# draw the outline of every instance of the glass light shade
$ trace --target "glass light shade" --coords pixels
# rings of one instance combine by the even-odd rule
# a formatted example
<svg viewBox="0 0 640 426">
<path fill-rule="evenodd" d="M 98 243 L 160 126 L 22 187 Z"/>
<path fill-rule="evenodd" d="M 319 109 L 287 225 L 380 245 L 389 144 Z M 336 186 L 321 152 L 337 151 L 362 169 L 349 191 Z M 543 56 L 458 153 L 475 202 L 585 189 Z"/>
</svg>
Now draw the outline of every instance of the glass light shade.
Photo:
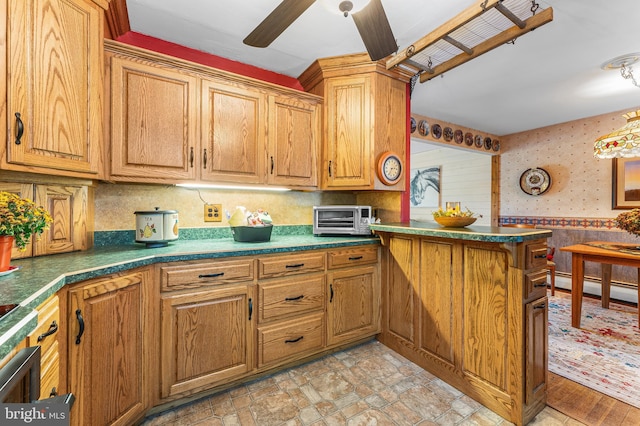
<svg viewBox="0 0 640 426">
<path fill-rule="evenodd" d="M 343 0 L 323 0 L 326 9 L 334 13 L 338 13 L 342 14 L 339 7 Z M 352 10 L 349 11 L 349 14 L 357 13 L 364 8 L 368 4 L 370 0 L 350 0 L 353 6 Z"/>
<path fill-rule="evenodd" d="M 620 129 L 606 135 L 602 136 L 595 141 L 594 146 L 594 156 L 602 159 L 617 158 L 640 157 L 640 110 L 627 113 L 623 115 L 627 120 L 627 124 Z"/>
</svg>

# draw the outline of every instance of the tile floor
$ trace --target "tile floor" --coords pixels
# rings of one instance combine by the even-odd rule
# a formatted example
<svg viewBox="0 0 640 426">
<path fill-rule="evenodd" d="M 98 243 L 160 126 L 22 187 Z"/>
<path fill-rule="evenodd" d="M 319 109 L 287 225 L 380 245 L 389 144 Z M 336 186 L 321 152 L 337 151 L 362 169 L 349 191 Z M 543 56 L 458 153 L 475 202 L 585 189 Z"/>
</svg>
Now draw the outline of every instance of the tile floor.
<svg viewBox="0 0 640 426">
<path fill-rule="evenodd" d="M 255 425 L 260 426 L 283 425 L 421 425 L 508 425 L 512 424 L 375 340 L 234 388 L 224 392 L 145 419 L 142 426 L 170 425 Z M 547 406 L 529 425 L 582 425 Z"/>
</svg>

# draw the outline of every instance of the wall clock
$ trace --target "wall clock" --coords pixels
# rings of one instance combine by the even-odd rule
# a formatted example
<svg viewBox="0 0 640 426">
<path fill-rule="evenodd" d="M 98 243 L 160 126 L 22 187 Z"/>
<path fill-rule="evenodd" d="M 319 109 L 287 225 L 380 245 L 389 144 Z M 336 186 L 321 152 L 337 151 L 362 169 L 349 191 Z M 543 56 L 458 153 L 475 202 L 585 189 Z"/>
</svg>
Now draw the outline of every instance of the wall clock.
<svg viewBox="0 0 640 426">
<path fill-rule="evenodd" d="M 540 195 L 547 191 L 551 184 L 551 178 L 548 172 L 541 168 L 532 168 L 527 170 L 520 176 L 520 186 L 522 191 L 530 195 Z"/>
<path fill-rule="evenodd" d="M 402 176 L 403 170 L 403 161 L 398 155 L 390 151 L 387 151 L 382 154 L 378 162 L 377 169 L 377 174 L 380 181 L 386 185 L 393 185 L 397 183 Z"/>
</svg>

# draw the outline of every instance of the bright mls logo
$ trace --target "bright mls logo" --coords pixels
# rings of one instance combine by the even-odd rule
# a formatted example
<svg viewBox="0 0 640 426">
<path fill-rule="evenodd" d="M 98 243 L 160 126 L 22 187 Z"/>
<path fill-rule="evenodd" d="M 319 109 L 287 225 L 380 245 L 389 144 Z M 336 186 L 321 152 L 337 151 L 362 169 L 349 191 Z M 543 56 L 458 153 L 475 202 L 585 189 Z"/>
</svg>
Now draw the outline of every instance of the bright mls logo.
<svg viewBox="0 0 640 426">
<path fill-rule="evenodd" d="M 0 405 L 0 424 L 8 426 L 19 425 L 63 426 L 69 426 L 69 406 L 66 404 L 30 404 L 6 403 Z"/>
</svg>

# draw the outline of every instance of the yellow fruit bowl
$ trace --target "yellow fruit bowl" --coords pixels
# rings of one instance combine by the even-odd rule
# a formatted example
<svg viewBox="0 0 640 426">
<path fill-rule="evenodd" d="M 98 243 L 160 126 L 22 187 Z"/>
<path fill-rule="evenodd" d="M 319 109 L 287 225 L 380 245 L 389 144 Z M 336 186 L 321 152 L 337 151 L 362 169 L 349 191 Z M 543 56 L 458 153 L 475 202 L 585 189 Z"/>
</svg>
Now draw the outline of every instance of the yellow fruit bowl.
<svg viewBox="0 0 640 426">
<path fill-rule="evenodd" d="M 466 216 L 457 217 L 453 216 L 438 216 L 433 219 L 442 226 L 447 227 L 464 227 L 473 224 L 478 218 Z"/>
</svg>

